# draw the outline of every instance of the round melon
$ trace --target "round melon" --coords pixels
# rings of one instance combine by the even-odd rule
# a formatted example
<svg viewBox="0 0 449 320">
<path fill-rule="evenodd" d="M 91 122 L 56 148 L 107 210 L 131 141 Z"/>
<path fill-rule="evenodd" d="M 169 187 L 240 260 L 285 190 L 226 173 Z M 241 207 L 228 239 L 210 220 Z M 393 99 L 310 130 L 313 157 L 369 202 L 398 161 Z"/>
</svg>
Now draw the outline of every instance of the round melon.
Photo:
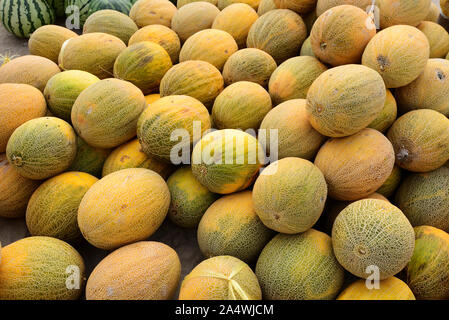
<svg viewBox="0 0 449 320">
<path fill-rule="evenodd" d="M 327 234 L 311 229 L 303 233 L 295 235 L 278 234 L 266 245 L 258 259 L 256 267 L 256 274 L 260 282 L 264 299 L 271 300 L 330 300 L 336 297 L 343 283 L 344 270 L 338 263 L 332 250 L 331 239 Z"/>
<path fill-rule="evenodd" d="M 260 0 L 259 7 L 258 5 L 257 12 L 259 16 L 261 16 L 269 11 L 276 9 L 278 9 L 277 8 L 273 0 Z"/>
<path fill-rule="evenodd" d="M 12 84 L 7 83 L 3 84 L 0 84 L 0 153 L 4 153 L 6 149 L 7 143 L 14 130 L 21 125 L 29 120 L 44 116 L 46 112 L 46 101 L 42 94 L 38 89 L 26 84 Z"/>
<path fill-rule="evenodd" d="M 379 281 L 378 287 L 368 288 L 365 280 L 358 280 L 349 285 L 344 291 L 339 294 L 336 300 L 416 300 L 412 291 L 405 282 L 395 277 L 391 277 L 384 280 Z"/>
<path fill-rule="evenodd" d="M 388 0 L 377 0 L 379 9 L 380 21 L 380 27 L 383 29 L 395 25 L 406 25 L 417 26 L 421 21 L 425 19 L 429 12 L 430 8 L 431 0 L 398 0 L 394 1 Z"/>
<path fill-rule="evenodd" d="M 413 228 L 403 213 L 398 208 L 383 200 L 371 199 L 365 199 L 353 203 L 348 206 L 337 216 L 332 229 L 332 244 L 338 262 L 347 270 L 358 277 L 367 279 L 374 272 L 378 272 L 379 280 L 384 280 L 400 272 L 407 264 L 412 256 L 414 248 L 414 233 Z"/>
<path fill-rule="evenodd" d="M 2 258 L 0 266 L 0 299 L 5 300 L 75 300 L 79 298 L 83 292 L 84 282 L 84 271 L 85 269 L 83 260 L 79 253 L 70 245 L 58 239 L 47 237 L 36 236 L 22 239 L 2 248 L 1 252 Z"/>
<path fill-rule="evenodd" d="M 277 66 L 273 58 L 267 53 L 261 50 L 253 48 L 246 48 L 233 53 L 227 60 L 223 68 L 223 76 L 226 86 L 239 81 L 247 81 L 254 82 L 266 88 L 271 75 Z"/>
<path fill-rule="evenodd" d="M 316 12 L 317 16 L 323 15 L 322 14 L 326 11 L 334 7 L 342 5 L 350 5 L 358 7 L 366 12 L 367 12 L 367 9 L 371 7 L 373 1 L 371 0 L 317 0 L 316 8 Z M 377 2 L 379 0 L 376 0 L 376 4 Z"/>
<path fill-rule="evenodd" d="M 232 84 L 224 89 L 216 98 L 212 110 L 212 116 L 214 125 L 218 129 L 239 129 L 243 130 L 252 129 L 257 130 L 266 114 L 272 109 L 272 102 L 269 94 L 261 85 L 251 82 L 245 81 L 241 81 Z"/>
<path fill-rule="evenodd" d="M 72 163 L 68 169 L 68 171 L 78 171 L 87 173 L 96 177 L 101 177 L 104 162 L 110 153 L 110 149 L 105 149 L 93 147 L 88 145 L 83 139 L 78 136 L 76 138 L 77 148 L 75 160 Z"/>
<path fill-rule="evenodd" d="M 440 14 L 440 9 L 435 3 L 431 2 L 430 8 L 428 14 L 424 20 L 425 21 L 438 22 L 438 21 Z"/>
<path fill-rule="evenodd" d="M 394 162 L 394 151 L 392 145 L 385 136 L 376 130 L 367 128 L 351 136 L 343 138 L 334 138 L 327 141 L 320 149 L 315 159 L 315 164 L 323 173 L 329 188 L 329 196 L 337 200 L 355 200 L 360 199 L 376 191 L 387 179 L 393 170 Z"/>
<path fill-rule="evenodd" d="M 86 173 L 80 172 L 67 172 L 47 180 L 36 189 L 28 203 L 26 214 L 26 221 L 27 227 L 31 235 L 36 236 L 46 236 L 56 238 L 64 241 L 71 242 L 79 239 L 81 235 L 77 222 L 77 214 L 79 205 L 84 195 L 87 191 L 98 179 Z"/>
<path fill-rule="evenodd" d="M 217 6 L 218 0 L 180 0 L 178 1 L 177 2 L 177 8 L 179 9 L 183 6 L 190 3 L 194 2 L 203 1 L 208 2 L 214 5 L 215 6 Z"/>
<path fill-rule="evenodd" d="M 150 94 L 145 96 L 145 98 L 147 105 L 148 105 L 160 99 L 160 94 L 156 93 L 158 94 Z"/>
<path fill-rule="evenodd" d="M 262 295 L 258 280 L 256 276 L 249 266 L 244 262 L 232 256 L 218 256 L 206 260 L 197 265 L 184 279 L 181 286 L 179 296 L 179 300 L 262 300 Z"/>
<path fill-rule="evenodd" d="M 300 52 L 300 56 L 307 56 L 316 57 L 314 53 L 313 52 L 310 39 L 310 35 L 303 43 Z"/>
<path fill-rule="evenodd" d="M 86 300 L 166 300 L 172 298 L 178 286 L 181 273 L 181 264 L 178 256 L 175 250 L 163 243 L 150 241 L 142 241 L 125 246 L 114 251 L 105 257 L 95 268 L 90 275 L 86 285 Z"/>
<path fill-rule="evenodd" d="M 5 83 L 15 83 L 28 84 L 35 87 L 41 91 L 43 91 L 49 79 L 53 76 L 61 71 L 57 65 L 52 61 L 43 57 L 32 55 L 27 55 L 15 58 L 6 63 L 0 64 L 0 84 Z"/>
<path fill-rule="evenodd" d="M 243 190 L 252 184 L 265 160 L 265 156 L 261 145 L 256 138 L 249 134 L 239 130 L 231 129 L 225 129 L 208 133 L 195 145 L 192 155 L 192 171 L 195 178 L 212 192 L 222 194 L 228 194 Z"/>
<path fill-rule="evenodd" d="M 71 122 L 71 111 L 76 99 L 83 90 L 100 80 L 98 77 L 85 71 L 75 70 L 69 70 L 57 74 L 50 78 L 44 90 L 44 95 L 47 102 L 48 109 L 56 116 L 67 121 Z"/>
<path fill-rule="evenodd" d="M 449 50 L 449 35 L 447 31 L 443 27 L 437 23 L 428 21 L 423 21 L 416 27 L 425 34 L 429 42 L 430 50 L 430 58 L 445 58 Z"/>
<path fill-rule="evenodd" d="M 125 43 L 117 37 L 104 33 L 97 32 L 84 34 L 78 37 L 69 39 L 63 45 L 58 60 L 60 68 L 64 70 L 79 70 L 86 71 L 96 76 L 101 79 L 110 78 L 113 74 L 113 69 L 114 63 L 117 57 L 126 47 Z"/>
<path fill-rule="evenodd" d="M 386 97 L 384 105 L 382 110 L 377 116 L 367 127 L 372 128 L 384 133 L 388 130 L 397 118 L 397 103 L 391 91 L 387 89 L 386 92 Z M 397 91 L 394 92 L 397 93 Z"/>
<path fill-rule="evenodd" d="M 381 194 L 387 198 L 392 196 L 393 195 L 400 184 L 402 177 L 402 171 L 399 166 L 395 165 L 394 165 L 393 169 L 390 175 L 380 188 L 375 191 L 380 194 Z"/>
<path fill-rule="evenodd" d="M 429 56 L 430 49 L 429 42 L 424 34 L 419 30 L 413 27 L 405 25 L 398 25 L 387 28 L 381 31 L 375 35 L 366 47 L 362 57 L 362 64 L 371 68 L 378 72 L 384 80 L 387 88 L 396 88 L 404 86 L 416 79 L 424 70 Z"/>
<path fill-rule="evenodd" d="M 394 148 L 397 165 L 404 169 L 415 172 L 426 172 L 434 170 L 440 167 L 449 160 L 449 119 L 440 113 L 433 110 L 423 109 L 411 111 L 398 118 L 389 130 L 387 135 Z"/>
<path fill-rule="evenodd" d="M 436 228 L 429 226 L 414 227 L 415 233 L 415 248 L 411 259 L 406 268 L 407 276 L 407 283 L 418 299 L 425 300 L 445 300 L 449 299 L 449 276 L 447 271 L 449 268 L 449 234 Z"/>
<path fill-rule="evenodd" d="M 447 0 L 440 0 L 440 5 L 442 13 L 445 17 L 449 17 L 449 1 Z"/>
<path fill-rule="evenodd" d="M 129 13 L 130 18 L 136 23 L 139 28 L 154 24 L 158 24 L 170 27 L 172 19 L 177 10 L 175 5 L 167 0 L 139 0 L 134 3 Z"/>
<path fill-rule="evenodd" d="M 53 117 L 42 117 L 27 121 L 15 130 L 8 142 L 6 150 L 6 154 L 9 162 L 19 174 L 26 178 L 37 180 L 45 179 L 56 175 L 66 170 L 71 164 L 75 158 L 76 154 L 76 136 L 72 127 L 66 122 L 60 119 Z"/>
<path fill-rule="evenodd" d="M 76 100 L 72 108 L 71 119 L 77 134 L 85 140 L 90 145 L 94 147 L 105 148 L 110 148 L 118 146 L 136 136 L 136 127 L 138 118 L 147 105 L 143 94 L 138 88 L 129 82 L 117 79 L 105 79 L 90 86 L 81 93 Z"/>
<path fill-rule="evenodd" d="M 260 0 L 218 0 L 218 4 L 217 5 L 220 10 L 224 10 L 227 7 L 233 4 L 238 3 L 242 3 L 246 4 L 250 6 L 255 10 L 257 10 L 260 2 Z"/>
<path fill-rule="evenodd" d="M 120 79 L 128 81 L 132 83 L 140 89 L 145 94 L 156 91 L 158 91 L 161 79 L 164 75 L 172 66 L 172 62 L 169 55 L 162 46 L 153 42 L 143 41 L 130 46 L 121 52 L 114 63 L 114 77 Z"/>
<path fill-rule="evenodd" d="M 85 239 L 97 248 L 108 250 L 148 238 L 159 228 L 166 216 L 170 202 L 170 195 L 167 185 L 160 175 L 148 169 L 140 168 L 130 168 L 114 172 L 104 177 L 90 188 L 84 196 L 79 206 L 77 219 L 79 227 Z"/>
<path fill-rule="evenodd" d="M 351 64 L 332 68 L 319 75 L 310 87 L 307 93 L 307 105 L 306 109 L 308 113 L 311 125 L 319 132 L 324 135 L 331 137 L 340 137 L 349 136 L 358 132 L 369 125 L 379 114 L 382 110 L 385 103 L 386 95 L 386 88 L 381 76 L 373 70 L 364 66 Z"/>
<path fill-rule="evenodd" d="M 274 105 L 277 105 L 288 100 L 295 99 L 304 99 L 307 97 L 307 93 L 314 80 L 327 70 L 327 67 L 314 57 L 304 56 L 291 58 L 280 64 L 270 77 L 268 88 Z"/>
<path fill-rule="evenodd" d="M 276 8 L 283 9 L 289 9 L 294 11 L 300 14 L 306 14 L 310 12 L 315 9 L 317 0 L 273 0 L 274 4 L 275 4 Z"/>
<path fill-rule="evenodd" d="M 286 9 L 276 9 L 270 11 L 258 18 L 254 24 L 250 28 L 247 39 L 247 47 L 260 49 L 268 53 L 273 57 L 277 64 L 279 64 L 288 59 L 295 56 L 299 53 L 301 46 L 307 35 L 307 29 L 301 17 L 293 11 Z"/>
</svg>

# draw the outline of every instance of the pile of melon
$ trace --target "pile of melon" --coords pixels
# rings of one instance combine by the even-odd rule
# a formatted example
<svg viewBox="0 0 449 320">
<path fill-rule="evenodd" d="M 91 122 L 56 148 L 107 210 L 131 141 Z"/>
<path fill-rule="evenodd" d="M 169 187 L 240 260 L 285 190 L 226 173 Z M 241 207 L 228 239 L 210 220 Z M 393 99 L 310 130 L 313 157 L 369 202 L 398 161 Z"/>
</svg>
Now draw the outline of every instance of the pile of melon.
<svg viewBox="0 0 449 320">
<path fill-rule="evenodd" d="M 30 235 L 0 249 L 0 299 L 245 299 L 249 300 L 302 299 L 449 299 L 449 59 L 449 33 L 437 23 L 440 9 L 428 0 L 242 0 L 178 1 L 177 7 L 167 0 L 137 0 L 126 13 L 110 9 L 87 12 L 81 33 L 54 24 L 37 28 L 28 39 L 29 55 L 5 60 L 0 67 L 0 218 L 25 220 Z M 151 238 L 167 218 L 173 235 L 181 228 L 194 228 L 204 260 L 191 270 L 184 270 L 176 249 Z M 78 249 L 87 244 L 109 252 L 90 274 Z"/>
</svg>

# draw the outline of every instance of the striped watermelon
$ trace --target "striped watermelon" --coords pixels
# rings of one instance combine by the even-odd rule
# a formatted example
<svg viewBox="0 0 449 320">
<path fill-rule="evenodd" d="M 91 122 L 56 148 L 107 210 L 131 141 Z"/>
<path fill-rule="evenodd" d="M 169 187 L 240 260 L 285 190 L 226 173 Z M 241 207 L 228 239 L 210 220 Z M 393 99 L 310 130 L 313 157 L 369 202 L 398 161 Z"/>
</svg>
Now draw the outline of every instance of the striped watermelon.
<svg viewBox="0 0 449 320">
<path fill-rule="evenodd" d="M 64 7 L 65 0 L 46 0 L 50 6 L 54 10 L 56 17 L 64 17 L 65 15 L 65 5 Z"/>
<path fill-rule="evenodd" d="M 88 15 L 90 15 L 95 12 L 101 10 L 107 9 L 114 10 L 121 12 L 127 15 L 128 15 L 132 5 L 131 0 L 91 0 L 90 2 Z"/>
<path fill-rule="evenodd" d="M 44 25 L 53 24 L 55 20 L 55 15 L 54 11 L 45 0 L 0 0 L 0 19 L 7 30 L 18 37 L 27 38 L 38 28 Z"/>
<path fill-rule="evenodd" d="M 72 6 L 77 7 L 79 11 L 79 13 L 80 27 L 81 29 L 88 17 L 88 13 L 90 4 L 93 1 L 89 0 L 65 0 L 65 5 L 63 6 L 67 9 L 67 7 Z M 69 8 L 66 11 L 66 15 L 67 17 L 71 17 L 74 13 L 74 12 L 73 8 Z"/>
</svg>

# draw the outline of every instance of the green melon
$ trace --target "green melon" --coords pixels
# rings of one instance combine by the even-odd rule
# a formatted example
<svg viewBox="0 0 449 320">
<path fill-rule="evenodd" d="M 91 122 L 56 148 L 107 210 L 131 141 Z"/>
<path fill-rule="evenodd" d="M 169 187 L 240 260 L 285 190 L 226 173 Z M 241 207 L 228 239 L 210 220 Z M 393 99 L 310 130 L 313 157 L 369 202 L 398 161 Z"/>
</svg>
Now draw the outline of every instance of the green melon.
<svg viewBox="0 0 449 320">
<path fill-rule="evenodd" d="M 400 167 L 396 165 L 394 165 L 393 169 L 390 175 L 380 188 L 376 190 L 376 192 L 388 198 L 394 194 L 397 188 L 400 184 L 402 177 L 402 171 Z"/>
<path fill-rule="evenodd" d="M 77 171 L 84 172 L 99 178 L 102 172 L 104 162 L 110 153 L 110 149 L 105 149 L 93 147 L 88 145 L 83 139 L 78 136 L 76 137 L 77 147 L 76 156 L 74 160 L 68 169 L 68 171 Z"/>
<path fill-rule="evenodd" d="M 77 29 L 82 28 L 89 15 L 88 14 L 90 4 L 93 0 L 65 0 L 64 5 L 66 9 L 66 15 L 70 22 L 74 24 Z"/>
<path fill-rule="evenodd" d="M 108 9 L 123 13 L 126 15 L 128 15 L 132 6 L 131 0 L 91 0 L 89 4 L 89 9 L 88 14 L 89 18 L 93 13 L 103 10 Z M 87 19 L 86 22 L 87 24 Z"/>
<path fill-rule="evenodd" d="M 50 7 L 54 9 L 55 15 L 58 18 L 60 18 L 65 16 L 65 0 L 47 0 L 47 4 L 48 3 Z"/>
<path fill-rule="evenodd" d="M 382 110 L 372 122 L 367 127 L 375 129 L 381 132 L 385 132 L 389 129 L 396 119 L 397 115 L 397 104 L 395 99 L 391 91 L 387 89 L 386 92 L 386 97 L 384 105 Z"/>
<path fill-rule="evenodd" d="M 300 56 L 308 56 L 315 57 L 315 55 L 313 52 L 311 45 L 310 37 L 308 37 L 303 43 L 300 52 Z"/>
</svg>

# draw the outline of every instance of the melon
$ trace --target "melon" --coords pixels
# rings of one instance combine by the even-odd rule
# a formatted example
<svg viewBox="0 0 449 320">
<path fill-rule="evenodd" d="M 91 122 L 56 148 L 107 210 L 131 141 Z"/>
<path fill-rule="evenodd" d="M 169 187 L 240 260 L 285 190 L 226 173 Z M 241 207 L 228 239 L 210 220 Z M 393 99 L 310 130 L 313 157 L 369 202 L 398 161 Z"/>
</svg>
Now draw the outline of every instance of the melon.
<svg viewBox="0 0 449 320">
<path fill-rule="evenodd" d="M 358 7 L 366 12 L 367 12 L 367 9 L 371 7 L 373 1 L 371 0 L 317 0 L 316 8 L 316 12 L 317 16 L 319 16 L 329 9 L 330 9 L 337 6 L 344 5 L 350 5 Z M 376 0 L 376 5 L 378 1 L 379 0 Z"/>
<path fill-rule="evenodd" d="M 64 241 L 71 242 L 78 240 L 81 236 L 77 222 L 77 214 L 79 205 L 84 195 L 87 191 L 98 179 L 86 173 L 80 172 L 66 172 L 49 179 L 39 186 L 33 194 L 28 203 L 26 214 L 26 221 L 27 227 L 31 235 L 36 236 L 46 236 L 60 239 Z"/>
<path fill-rule="evenodd" d="M 63 45 L 58 59 L 59 65 L 63 70 L 79 70 L 86 71 L 96 76 L 101 79 L 112 77 L 114 63 L 117 57 L 126 47 L 125 43 L 117 37 L 105 33 L 95 32 L 81 35 L 81 36 L 67 40 Z"/>
<path fill-rule="evenodd" d="M 378 72 L 382 77 L 385 82 L 387 88 L 396 88 L 404 86 L 416 79 L 424 70 L 430 53 L 429 42 L 424 34 L 419 30 L 411 26 L 403 25 L 396 25 L 383 30 L 376 34 L 367 45 L 362 56 L 362 64 L 371 68 Z"/>
<path fill-rule="evenodd" d="M 175 5 L 173 5 L 170 1 L 166 0 L 139 0 L 134 3 L 129 13 L 129 15 L 139 28 L 149 25 L 156 24 L 160 24 L 165 26 L 170 27 L 172 19 L 177 10 Z"/>
<path fill-rule="evenodd" d="M 277 64 L 279 64 L 288 59 L 297 55 L 303 42 L 307 36 L 307 29 L 301 17 L 293 11 L 286 9 L 276 9 L 270 11 L 258 18 L 254 24 L 250 28 L 247 39 L 247 47 L 260 49 L 268 53 L 273 57 Z"/>
<path fill-rule="evenodd" d="M 443 27 L 437 23 L 428 21 L 423 21 L 416 27 L 425 34 L 429 42 L 430 50 L 430 58 L 445 58 L 449 50 L 449 35 L 447 31 Z"/>
<path fill-rule="evenodd" d="M 237 258 L 230 256 L 218 256 L 206 260 L 197 265 L 184 279 L 181 285 L 179 296 L 179 300 L 262 300 L 262 295 L 258 280 L 255 274 L 247 264 Z"/>
<path fill-rule="evenodd" d="M 43 57 L 32 55 L 27 55 L 15 58 L 6 63 L 0 64 L 0 83 L 17 83 L 28 84 L 35 87 L 41 91 L 43 91 L 48 80 L 54 75 L 61 71 L 57 65 L 52 61 Z"/>
<path fill-rule="evenodd" d="M 260 126 L 259 135 L 259 140 L 266 151 L 270 153 L 271 158 L 277 150 L 277 158 L 280 159 L 288 157 L 296 157 L 310 160 L 314 158 L 320 147 L 324 142 L 326 138 L 314 129 L 310 124 L 307 117 L 306 106 L 306 100 L 302 99 L 294 99 L 282 103 L 277 106 L 268 113 L 263 120 Z M 265 129 L 265 139 L 261 139 L 261 131 Z"/>
<path fill-rule="evenodd" d="M 262 147 L 256 138 L 249 134 L 239 130 L 231 129 L 226 129 L 211 132 L 205 135 L 195 146 L 192 153 L 192 171 L 195 178 L 212 192 L 222 194 L 228 194 L 243 190 L 252 184 L 265 161 L 265 157 Z"/>
<path fill-rule="evenodd" d="M 372 128 L 384 133 L 388 130 L 397 118 L 397 103 L 391 91 L 387 89 L 386 92 L 386 97 L 384 105 L 382 110 L 377 116 L 367 127 Z M 397 91 L 394 92 L 397 93 Z"/>
<path fill-rule="evenodd" d="M 137 128 L 137 133 L 143 152 L 150 156 L 177 164 L 181 162 L 185 163 L 189 161 L 191 145 L 200 139 L 203 133 L 211 128 L 209 113 L 205 106 L 198 100 L 188 96 L 176 95 L 164 97 L 151 104 L 151 107 L 147 108 L 138 119 Z"/>
<path fill-rule="evenodd" d="M 269 94 L 261 85 L 251 82 L 245 81 L 241 81 L 232 84 L 225 88 L 216 98 L 212 110 L 212 116 L 214 125 L 218 129 L 240 129 L 244 130 L 251 129 L 257 130 L 266 114 L 272 109 L 272 102 Z"/>
<path fill-rule="evenodd" d="M 1 252 L 2 258 L 0 266 L 0 300 L 75 300 L 81 297 L 84 287 L 84 273 L 85 269 L 83 260 L 79 253 L 71 246 L 65 242 L 54 238 L 48 237 L 36 236 L 22 239 L 2 248 Z"/>
<path fill-rule="evenodd" d="M 95 268 L 90 275 L 86 285 L 86 300 L 166 300 L 171 298 L 177 289 L 180 278 L 181 270 L 181 264 L 177 253 L 170 247 L 160 242 L 148 241 L 141 241 L 120 248 L 107 255 Z"/>
<path fill-rule="evenodd" d="M 332 231 L 332 244 L 338 262 L 348 271 L 361 278 L 369 278 L 374 271 L 377 279 L 384 280 L 400 272 L 407 264 L 412 256 L 414 248 L 414 233 L 413 228 L 403 213 L 395 206 L 383 200 L 371 199 L 367 199 L 354 202 L 341 211 L 335 220 Z"/>
<path fill-rule="evenodd" d="M 115 147 L 133 138 L 136 134 L 136 127 L 138 118 L 146 106 L 146 102 L 141 90 L 129 82 L 117 79 L 106 79 L 95 83 L 83 91 L 76 100 L 72 108 L 71 119 L 77 134 L 93 147 L 106 148 L 110 148 Z"/>
<path fill-rule="evenodd" d="M 430 6 L 429 12 L 424 21 L 427 21 L 438 22 L 438 19 L 440 15 L 440 9 L 436 4 L 432 2 Z"/>
<path fill-rule="evenodd" d="M 129 46 L 141 41 L 148 41 L 153 42 L 158 44 L 165 49 L 165 51 L 169 54 L 173 64 L 177 63 L 179 58 L 179 53 L 181 48 L 181 44 L 178 35 L 174 31 L 167 27 L 162 25 L 149 25 L 140 29 L 133 34 L 129 40 L 128 44 Z"/>
<path fill-rule="evenodd" d="M 447 0 L 440 0 L 440 5 L 442 13 L 445 17 L 449 17 L 449 1 Z"/>
<path fill-rule="evenodd" d="M 78 136 L 76 138 L 77 148 L 76 155 L 75 159 L 67 170 L 70 171 L 78 171 L 87 173 L 96 177 L 101 177 L 103 166 L 104 163 L 110 153 L 110 149 L 105 149 L 93 147 L 88 145 L 83 139 Z"/>
<path fill-rule="evenodd" d="M 399 0 L 395 1 L 387 0 L 377 0 L 379 9 L 380 19 L 380 27 L 383 29 L 395 25 L 404 25 L 417 26 L 421 21 L 425 19 L 429 12 L 430 8 L 431 0 Z"/>
<path fill-rule="evenodd" d="M 331 239 L 327 234 L 311 229 L 303 233 L 295 235 L 278 234 L 266 245 L 258 259 L 256 267 L 256 274 L 260 282 L 264 299 L 271 300 L 330 300 L 336 297 L 343 283 L 344 271 L 337 261 L 332 249 Z"/>
<path fill-rule="evenodd" d="M 288 100 L 295 99 L 304 99 L 307 97 L 307 93 L 314 80 L 327 70 L 327 67 L 314 57 L 304 56 L 300 56 L 291 58 L 280 64 L 270 77 L 268 88 L 274 105 L 277 105 Z"/>
<path fill-rule="evenodd" d="M 32 33 L 28 42 L 28 46 L 30 54 L 44 57 L 58 64 L 58 57 L 63 43 L 67 40 L 78 36 L 75 32 L 63 27 L 55 25 L 45 25 L 40 27 Z"/>
<path fill-rule="evenodd" d="M 310 87 L 307 93 L 307 105 L 306 109 L 308 113 L 311 125 L 319 132 L 324 135 L 331 137 L 343 137 L 352 135 L 367 127 L 379 114 L 382 110 L 385 103 L 386 95 L 386 88 L 381 76 L 373 70 L 361 65 L 350 64 L 329 69 L 317 77 Z"/>
<path fill-rule="evenodd" d="M 21 176 L 8 162 L 5 153 L 0 154 L 0 181 L 3 181 L 0 185 L 0 217 L 5 218 L 18 218 L 25 215 L 27 204 L 34 191 L 37 189 L 41 182 L 39 181 L 28 179 Z"/>
<path fill-rule="evenodd" d="M 449 119 L 437 111 L 426 109 L 421 109 L 408 112 L 396 120 L 388 132 L 388 138 L 393 145 L 396 159 L 396 164 L 404 169 L 415 172 L 426 172 L 434 170 L 440 167 L 449 160 Z"/>
<path fill-rule="evenodd" d="M 227 7 L 235 3 L 242 3 L 246 4 L 250 6 L 255 10 L 257 10 L 260 2 L 260 0 L 218 0 L 218 4 L 217 5 L 220 10 L 224 10 Z"/>
<path fill-rule="evenodd" d="M 259 16 L 261 16 L 269 11 L 276 9 L 278 9 L 277 8 L 273 0 L 260 0 L 259 7 L 258 5 L 257 12 Z"/>
<path fill-rule="evenodd" d="M 300 52 L 300 56 L 307 56 L 316 57 L 314 53 L 313 52 L 311 44 L 310 37 L 308 37 L 303 43 Z"/>
<path fill-rule="evenodd" d="M 317 0 L 273 0 L 274 3 L 277 8 L 282 9 L 289 9 L 294 11 L 300 14 L 306 14 L 310 12 L 315 9 Z"/>
<path fill-rule="evenodd" d="M 71 164 L 75 158 L 76 154 L 76 136 L 72 127 L 66 122 L 60 119 L 53 117 L 40 117 L 26 122 L 16 129 L 9 139 L 6 150 L 7 160 L 19 174 L 28 179 L 39 180 L 45 179 L 56 175 L 66 170 Z"/>
<path fill-rule="evenodd" d="M 367 128 L 351 136 L 343 138 L 334 138 L 327 141 L 318 152 L 314 163 L 323 173 L 329 188 L 329 196 L 337 200 L 355 200 L 360 199 L 376 191 L 387 180 L 393 169 L 395 159 L 392 145 L 386 137 L 376 130 Z"/>
<path fill-rule="evenodd" d="M 122 14 L 128 15 L 132 6 L 132 4 L 133 0 L 90 0 L 89 5 L 89 9 L 87 14 L 89 17 L 95 13 L 96 12 L 105 10 L 109 9 L 114 11 L 124 13 Z M 87 19 L 86 22 L 87 24 Z"/>
<path fill-rule="evenodd" d="M 145 96 L 145 98 L 147 105 L 148 105 L 160 99 L 161 98 L 159 93 L 155 94 L 150 94 Z"/>
<path fill-rule="evenodd" d="M 70 122 L 71 120 L 71 111 L 76 99 L 83 90 L 100 80 L 98 77 L 85 71 L 75 70 L 69 70 L 57 74 L 50 78 L 44 90 L 44 95 L 47 102 L 48 109 L 52 112 L 53 115 Z"/>
<path fill-rule="evenodd" d="M 271 75 L 277 66 L 273 58 L 267 53 L 261 50 L 254 48 L 245 48 L 234 53 L 228 58 L 223 68 L 223 76 L 226 86 L 239 81 L 248 81 L 256 83 L 266 88 Z"/>
<path fill-rule="evenodd" d="M 224 82 L 222 75 L 218 69 L 208 62 L 196 60 L 197 61 L 186 61 L 173 66 L 164 76 L 161 81 L 160 88 L 161 97 L 173 95 L 187 95 L 197 99 L 207 107 L 211 107 L 216 96 L 223 90 Z"/>
<path fill-rule="evenodd" d="M 79 227 L 85 239 L 94 246 L 98 248 L 108 250 L 145 239 L 152 235 L 161 225 L 167 214 L 170 202 L 170 194 L 167 185 L 160 175 L 151 170 L 143 168 L 130 168 L 114 172 L 104 177 L 92 186 L 83 197 L 79 206 L 77 219 Z"/>
<path fill-rule="evenodd" d="M 400 167 L 396 165 L 394 165 L 393 169 L 390 175 L 380 188 L 375 191 L 380 194 L 381 194 L 387 198 L 392 196 L 393 195 L 400 184 L 402 177 L 402 171 Z"/>
<path fill-rule="evenodd" d="M 167 179 L 172 171 L 172 166 L 153 157 L 146 155 L 142 150 L 138 139 L 134 139 L 114 149 L 104 162 L 102 173 L 103 177 L 113 172 L 129 168 L 144 168 L 149 169 L 159 174 L 162 178 Z"/>
<path fill-rule="evenodd" d="M 174 15 L 171 23 L 171 27 L 178 35 L 181 41 L 184 42 L 191 36 L 200 31 L 211 28 L 215 18 L 221 11 L 214 5 L 208 2 L 202 1 L 193 2 L 183 5 Z"/>
<path fill-rule="evenodd" d="M 0 84 L 0 154 L 5 152 L 7 143 L 11 135 L 17 127 L 18 127 L 29 120 L 44 116 L 46 112 L 46 102 L 41 92 L 36 88 L 26 84 L 12 84 L 7 83 L 3 84 Z"/>
<path fill-rule="evenodd" d="M 195 2 L 201 1 L 208 2 L 214 5 L 215 6 L 217 6 L 218 0 L 180 0 L 178 1 L 177 2 L 177 8 L 179 9 L 183 6 L 190 3 Z"/>
<path fill-rule="evenodd" d="M 411 259 L 406 268 L 407 276 L 407 283 L 418 299 L 427 300 L 434 300 L 438 299 L 445 300 L 449 299 L 449 275 L 447 270 L 449 269 L 449 234 L 436 228 L 429 226 L 414 227 L 415 233 L 415 248 Z"/>
<path fill-rule="evenodd" d="M 67 18 L 66 22 L 67 21 L 72 28 L 77 29 L 81 29 L 89 15 L 89 8 L 92 0 L 64 0 L 65 14 Z"/>
<path fill-rule="evenodd" d="M 338 295 L 337 300 L 416 300 L 412 291 L 405 282 L 395 277 L 391 277 L 384 280 L 379 281 L 378 287 L 368 288 L 365 280 L 358 280 L 352 283 Z"/>
<path fill-rule="evenodd" d="M 145 94 L 156 91 L 158 91 L 161 79 L 172 66 L 172 62 L 169 55 L 162 46 L 153 42 L 143 41 L 135 44 L 131 45 L 120 53 L 114 64 L 114 77 L 120 79 L 128 81 L 132 83 L 140 89 Z"/>
</svg>

